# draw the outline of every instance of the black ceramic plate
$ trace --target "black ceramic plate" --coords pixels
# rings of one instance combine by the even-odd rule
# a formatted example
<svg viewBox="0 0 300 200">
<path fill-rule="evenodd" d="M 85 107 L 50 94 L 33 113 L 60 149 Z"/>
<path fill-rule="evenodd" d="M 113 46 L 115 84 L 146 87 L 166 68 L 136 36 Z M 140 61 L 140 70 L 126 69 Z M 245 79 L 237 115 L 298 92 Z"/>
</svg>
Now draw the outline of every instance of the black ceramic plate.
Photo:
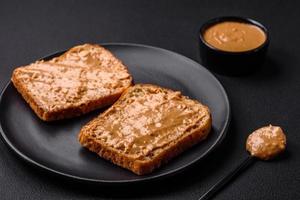
<svg viewBox="0 0 300 200">
<path fill-rule="evenodd" d="M 135 83 L 150 83 L 173 89 L 182 91 L 183 94 L 198 100 L 207 105 L 211 109 L 213 121 L 213 128 L 209 137 L 204 141 L 179 156 L 166 165 L 151 174 L 144 176 L 138 176 L 103 159 L 83 148 L 78 143 L 77 136 L 81 127 L 104 110 L 98 110 L 84 116 L 68 120 L 64 120 L 55 122 L 44 122 L 39 119 L 25 102 L 10 82 L 4 89 L 1 96 L 0 107 L 1 113 L 0 117 L 1 129 L 0 127 L 2 137 L 9 147 L 22 158 L 32 164 L 52 172 L 74 179 L 90 182 L 111 184 L 147 181 L 172 175 L 184 169 L 202 158 L 210 152 L 220 143 L 224 136 L 228 127 L 230 118 L 230 110 L 228 98 L 224 89 L 217 79 L 207 70 L 197 63 L 179 54 L 159 48 L 141 45 L 129 44 L 102 44 L 127 65 L 131 74 L 133 75 Z M 59 52 L 43 59 L 49 59 L 62 53 L 63 52 Z"/>
</svg>

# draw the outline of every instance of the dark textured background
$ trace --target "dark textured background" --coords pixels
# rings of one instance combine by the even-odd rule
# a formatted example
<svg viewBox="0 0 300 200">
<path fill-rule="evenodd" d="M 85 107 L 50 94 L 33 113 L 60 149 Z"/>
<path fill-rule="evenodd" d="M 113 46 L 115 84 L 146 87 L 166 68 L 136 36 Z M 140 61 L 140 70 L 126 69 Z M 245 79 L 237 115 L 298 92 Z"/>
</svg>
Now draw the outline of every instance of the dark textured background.
<svg viewBox="0 0 300 200">
<path fill-rule="evenodd" d="M 299 1 L 263 1 L 259 0 L 235 1 L 196 0 L 192 1 L 144 1 L 140 0 L 118 1 L 112 0 L 102 1 L 98 0 L 74 1 L 6 1 L 0 0 L 0 87 L 2 88 L 9 79 L 12 71 L 15 66 L 29 63 L 52 52 L 86 42 L 94 43 L 111 42 L 128 42 L 146 44 L 165 48 L 182 54 L 198 62 L 197 35 L 197 30 L 202 23 L 211 18 L 224 15 L 240 15 L 255 19 L 266 25 L 270 32 L 271 40 L 267 61 L 263 69 L 248 77 L 240 78 L 217 76 L 227 91 L 231 101 L 233 117 L 232 125 L 224 142 L 221 146 L 202 162 L 182 174 L 158 183 L 133 187 L 114 188 L 92 187 L 75 184 L 47 174 L 29 166 L 15 156 L 4 144 L 0 141 L 0 199 L 110 199 L 114 198 L 125 199 L 196 199 L 221 177 L 240 162 L 246 155 L 244 148 L 244 142 L 249 132 L 259 127 L 270 123 L 282 126 L 287 133 L 288 139 L 288 150 L 281 158 L 271 162 L 257 162 L 217 195 L 215 199 L 222 200 L 235 199 L 244 200 L 266 199 L 295 200 L 300 199 L 300 141 L 300 77 L 300 27 Z"/>
</svg>

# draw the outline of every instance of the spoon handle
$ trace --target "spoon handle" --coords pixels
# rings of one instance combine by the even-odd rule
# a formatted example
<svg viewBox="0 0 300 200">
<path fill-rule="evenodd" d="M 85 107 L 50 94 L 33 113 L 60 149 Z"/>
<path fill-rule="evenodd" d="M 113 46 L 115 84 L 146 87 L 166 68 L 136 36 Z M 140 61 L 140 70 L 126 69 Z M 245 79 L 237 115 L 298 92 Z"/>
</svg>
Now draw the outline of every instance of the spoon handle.
<svg viewBox="0 0 300 200">
<path fill-rule="evenodd" d="M 218 192 L 224 186 L 237 175 L 249 166 L 255 159 L 254 157 L 250 156 L 248 156 L 244 161 L 240 163 L 237 167 L 228 174 L 220 179 L 217 183 L 212 186 L 208 191 L 199 198 L 199 200 L 207 200 Z"/>
</svg>

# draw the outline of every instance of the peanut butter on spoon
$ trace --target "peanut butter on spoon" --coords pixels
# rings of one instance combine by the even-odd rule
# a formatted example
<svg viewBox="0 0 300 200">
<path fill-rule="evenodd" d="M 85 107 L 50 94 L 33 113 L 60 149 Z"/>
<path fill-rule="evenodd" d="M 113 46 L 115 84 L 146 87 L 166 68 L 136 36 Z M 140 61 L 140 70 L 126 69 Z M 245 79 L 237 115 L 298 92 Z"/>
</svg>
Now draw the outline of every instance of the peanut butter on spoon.
<svg viewBox="0 0 300 200">
<path fill-rule="evenodd" d="M 248 137 L 246 144 L 246 148 L 249 153 L 253 156 L 260 159 L 264 160 L 268 160 L 273 158 L 284 151 L 286 147 L 286 137 L 283 131 L 279 126 L 275 126 L 269 125 L 270 126 L 263 127 L 255 131 L 251 134 Z"/>
<path fill-rule="evenodd" d="M 247 151 L 252 155 L 249 156 L 234 169 L 224 176 L 205 193 L 197 200 L 206 200 L 210 198 L 214 195 L 243 170 L 244 170 L 254 161 L 258 159 L 263 160 L 268 160 L 273 158 L 284 151 L 286 147 L 286 137 L 281 127 L 269 125 L 258 129 L 249 135 L 247 139 L 246 146 Z"/>
</svg>

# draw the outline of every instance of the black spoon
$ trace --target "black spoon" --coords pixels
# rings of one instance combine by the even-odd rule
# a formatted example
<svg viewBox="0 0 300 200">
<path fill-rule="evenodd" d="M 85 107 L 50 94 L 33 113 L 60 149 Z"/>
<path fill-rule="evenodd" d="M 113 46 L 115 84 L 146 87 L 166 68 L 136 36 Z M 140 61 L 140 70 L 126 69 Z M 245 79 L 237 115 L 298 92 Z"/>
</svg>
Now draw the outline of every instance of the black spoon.
<svg viewBox="0 0 300 200">
<path fill-rule="evenodd" d="M 231 181 L 235 177 L 244 170 L 257 159 L 264 160 L 268 160 L 275 157 L 280 153 L 284 151 L 286 146 L 286 137 L 281 128 L 277 126 L 270 125 L 259 129 L 250 134 L 247 140 L 246 148 L 251 154 L 233 170 L 223 177 L 215 184 L 205 193 L 198 200 L 206 200 L 210 198 L 214 195 L 224 186 Z"/>
</svg>

